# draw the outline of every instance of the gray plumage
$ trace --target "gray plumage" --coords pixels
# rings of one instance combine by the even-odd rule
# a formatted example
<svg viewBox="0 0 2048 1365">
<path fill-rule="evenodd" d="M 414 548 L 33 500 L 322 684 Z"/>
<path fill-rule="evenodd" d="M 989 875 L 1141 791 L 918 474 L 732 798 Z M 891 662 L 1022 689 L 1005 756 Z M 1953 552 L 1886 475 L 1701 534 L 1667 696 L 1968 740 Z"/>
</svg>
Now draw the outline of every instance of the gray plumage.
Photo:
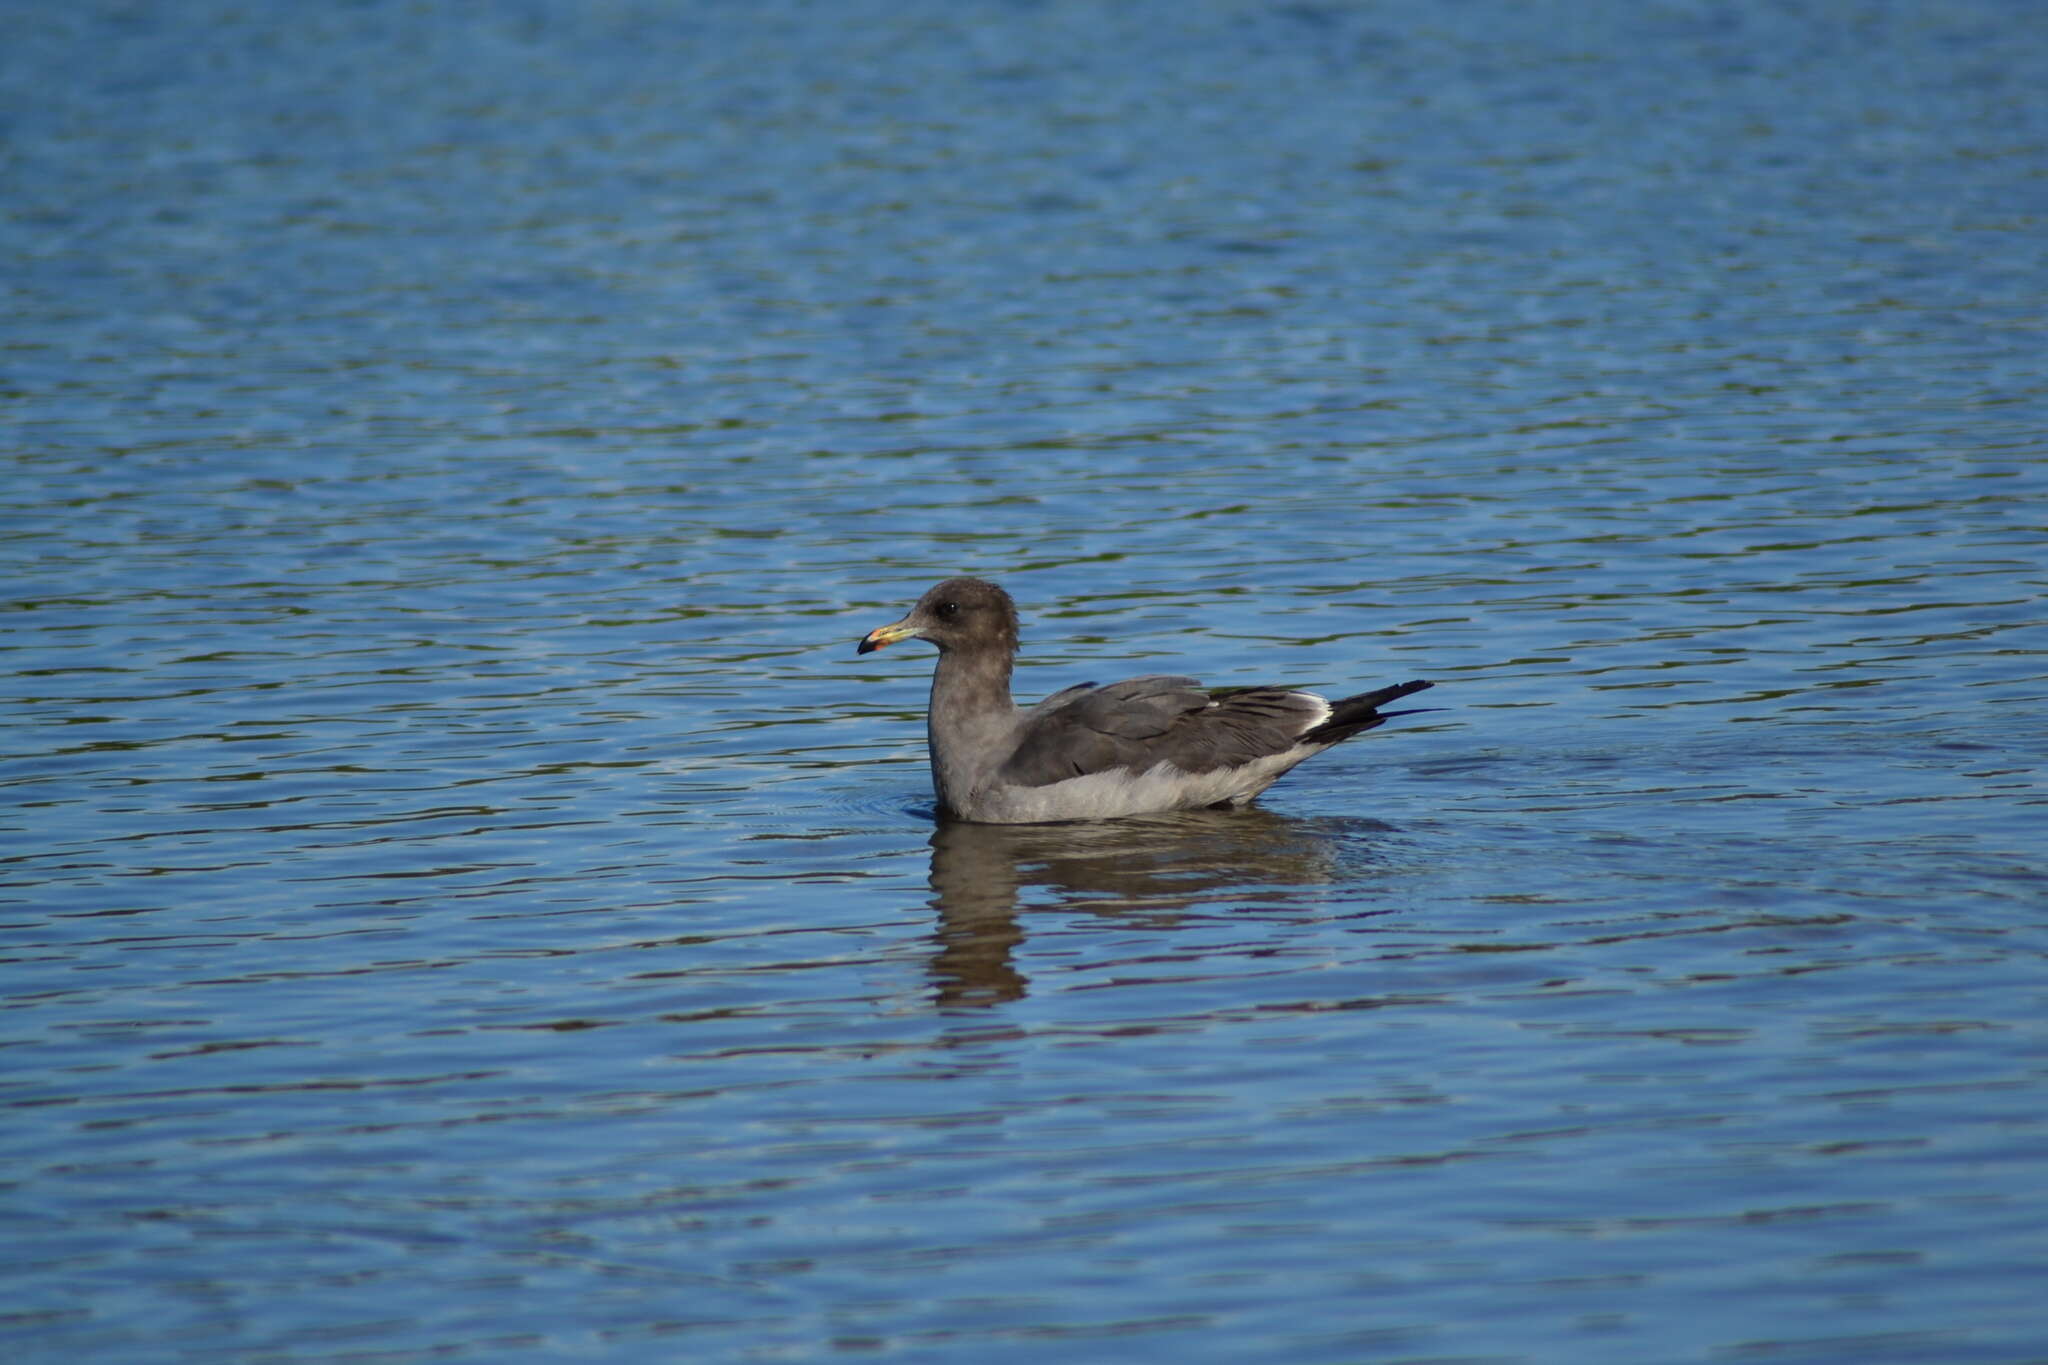
<svg viewBox="0 0 2048 1365">
<path fill-rule="evenodd" d="M 1144 676 L 1102 686 L 1084 684 L 1055 693 L 1032 707 L 1017 707 L 1008 688 L 1018 641 L 1017 613 L 1007 592 L 985 580 L 955 577 L 928 590 L 908 615 L 861 638 L 857 652 L 866 653 L 902 639 L 923 638 L 939 648 L 928 716 L 928 738 L 935 788 L 943 814 L 972 821 L 1007 823 L 1104 818 L 1169 810 L 1246 804 L 1298 763 L 1391 717 L 1378 707 L 1432 685 L 1418 679 L 1335 701 L 1281 686 L 1207 690 L 1186 676 Z"/>
</svg>

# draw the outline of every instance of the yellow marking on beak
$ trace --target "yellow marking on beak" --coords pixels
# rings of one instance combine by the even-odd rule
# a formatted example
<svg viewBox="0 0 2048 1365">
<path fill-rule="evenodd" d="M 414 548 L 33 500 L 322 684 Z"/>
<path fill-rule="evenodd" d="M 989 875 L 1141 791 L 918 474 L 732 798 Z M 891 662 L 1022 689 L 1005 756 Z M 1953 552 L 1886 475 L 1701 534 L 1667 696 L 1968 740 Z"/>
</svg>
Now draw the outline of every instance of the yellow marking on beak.
<svg viewBox="0 0 2048 1365">
<path fill-rule="evenodd" d="M 869 633 L 858 642 L 857 653 L 864 654 L 882 648 L 886 645 L 917 636 L 918 630 L 903 621 L 877 628 Z"/>
</svg>

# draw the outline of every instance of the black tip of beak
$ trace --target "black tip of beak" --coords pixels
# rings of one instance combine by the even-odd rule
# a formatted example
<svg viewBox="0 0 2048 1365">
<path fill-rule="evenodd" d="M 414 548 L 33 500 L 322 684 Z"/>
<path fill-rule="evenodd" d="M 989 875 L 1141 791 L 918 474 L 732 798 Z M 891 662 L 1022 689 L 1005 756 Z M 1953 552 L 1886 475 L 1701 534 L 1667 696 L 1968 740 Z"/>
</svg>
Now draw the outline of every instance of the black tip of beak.
<svg viewBox="0 0 2048 1365">
<path fill-rule="evenodd" d="M 874 651 L 882 647 L 869 638 L 864 636 L 857 643 L 857 654 L 865 654 Z"/>
</svg>

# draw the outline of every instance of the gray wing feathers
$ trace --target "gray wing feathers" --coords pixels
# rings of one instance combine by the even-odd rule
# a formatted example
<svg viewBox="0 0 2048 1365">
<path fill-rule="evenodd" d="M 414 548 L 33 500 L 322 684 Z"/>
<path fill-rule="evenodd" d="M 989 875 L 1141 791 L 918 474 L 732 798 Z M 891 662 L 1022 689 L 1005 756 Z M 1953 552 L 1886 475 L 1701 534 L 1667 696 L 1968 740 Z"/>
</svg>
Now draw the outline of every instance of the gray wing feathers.
<svg viewBox="0 0 2048 1365">
<path fill-rule="evenodd" d="M 1192 678 L 1150 675 L 1090 689 L 1067 689 L 1032 710 L 1016 747 L 999 772 L 1000 780 L 1022 787 L 1041 786 L 1087 774 L 1118 769 L 1141 773 L 1165 761 L 1190 774 L 1244 765 L 1294 747 L 1302 734 L 1328 714 L 1321 699 L 1283 688 L 1259 687 L 1212 693 L 1202 691 Z"/>
<path fill-rule="evenodd" d="M 1054 714 L 1110 738 L 1141 741 L 1166 734 L 1185 714 L 1200 711 L 1210 701 L 1192 678 L 1158 675 L 1130 679 L 1093 689 L 1073 699 Z"/>
<path fill-rule="evenodd" d="M 1093 681 L 1071 686 L 1049 695 L 1029 709 L 1029 715 L 1033 717 L 1054 710 L 1081 695 L 1095 689 L 1096 685 Z"/>
</svg>

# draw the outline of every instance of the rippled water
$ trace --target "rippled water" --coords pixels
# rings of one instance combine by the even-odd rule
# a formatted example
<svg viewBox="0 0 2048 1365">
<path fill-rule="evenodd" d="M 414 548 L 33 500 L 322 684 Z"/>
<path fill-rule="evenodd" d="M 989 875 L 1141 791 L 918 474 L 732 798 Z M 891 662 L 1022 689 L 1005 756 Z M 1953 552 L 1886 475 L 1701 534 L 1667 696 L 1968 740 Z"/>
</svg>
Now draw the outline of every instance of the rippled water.
<svg viewBox="0 0 2048 1365">
<path fill-rule="evenodd" d="M 0 1343 L 10 1360 L 271 1362 L 555 1359 L 2020 1362 L 2048 1357 L 2045 755 L 2048 744 L 2047 30 L 2010 5 L 1451 5 L 982 5 L 26 6 L 0 50 L 4 606 L 0 840 Z M 941 575 L 1000 577 L 1025 609 L 1024 696 L 1128 669 L 1354 689 L 1424 675 L 1437 705 L 1298 769 L 1253 810 L 1048 828 L 934 825 L 921 741 L 928 655 L 851 649 Z"/>
</svg>

